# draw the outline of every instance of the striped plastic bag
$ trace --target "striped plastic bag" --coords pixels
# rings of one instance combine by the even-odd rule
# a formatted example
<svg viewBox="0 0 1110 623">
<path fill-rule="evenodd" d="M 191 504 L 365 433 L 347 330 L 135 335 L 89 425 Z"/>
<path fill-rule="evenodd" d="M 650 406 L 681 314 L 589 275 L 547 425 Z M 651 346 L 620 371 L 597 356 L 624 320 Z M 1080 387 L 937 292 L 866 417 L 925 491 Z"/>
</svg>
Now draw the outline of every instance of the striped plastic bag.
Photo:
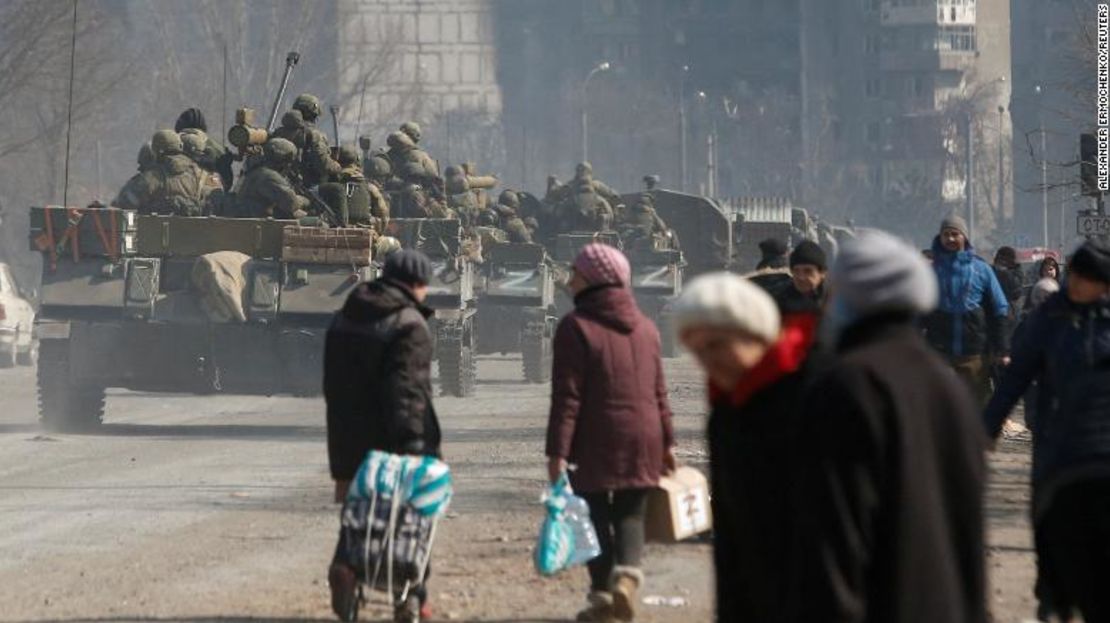
<svg viewBox="0 0 1110 623">
<path fill-rule="evenodd" d="M 423 517 L 439 517 L 445 513 L 450 503 L 453 493 L 451 474 L 446 463 L 433 457 L 423 456 L 399 455 L 374 450 L 368 453 L 351 483 L 347 496 L 348 500 L 370 500 L 376 498 L 391 501 L 395 496 L 401 504 L 411 504 Z"/>
<path fill-rule="evenodd" d="M 541 575 L 552 576 L 570 567 L 585 563 L 601 554 L 595 528 L 590 521 L 586 502 L 580 497 L 573 495 L 566 473 L 563 473 L 555 484 L 550 485 L 542 498 L 546 513 L 543 521 L 534 555 L 534 565 Z"/>
</svg>

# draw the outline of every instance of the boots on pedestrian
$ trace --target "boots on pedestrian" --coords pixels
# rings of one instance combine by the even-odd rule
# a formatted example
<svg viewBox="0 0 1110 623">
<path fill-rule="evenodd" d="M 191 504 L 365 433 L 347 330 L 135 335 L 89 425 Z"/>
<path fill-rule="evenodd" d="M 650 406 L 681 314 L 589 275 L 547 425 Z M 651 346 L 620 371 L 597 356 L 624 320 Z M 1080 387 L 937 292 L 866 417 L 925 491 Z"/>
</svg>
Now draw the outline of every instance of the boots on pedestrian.
<svg viewBox="0 0 1110 623">
<path fill-rule="evenodd" d="M 418 623 L 422 620 L 421 611 L 421 605 L 419 597 L 414 595 L 409 595 L 404 601 L 396 605 L 394 611 L 394 623 Z"/>
<path fill-rule="evenodd" d="M 639 568 L 624 566 L 616 566 L 613 571 L 610 582 L 613 602 L 613 615 L 616 620 L 625 622 L 634 620 L 638 591 L 644 580 L 643 572 Z"/>
<path fill-rule="evenodd" d="M 331 594 L 331 603 L 333 611 L 341 621 L 351 621 L 356 620 L 359 606 L 356 575 L 353 569 L 346 565 L 336 563 L 329 568 L 328 581 Z"/>
<path fill-rule="evenodd" d="M 614 623 L 613 610 L 613 598 L 611 593 L 600 591 L 593 591 L 587 596 L 588 607 L 577 614 L 576 621 L 587 623 Z"/>
</svg>

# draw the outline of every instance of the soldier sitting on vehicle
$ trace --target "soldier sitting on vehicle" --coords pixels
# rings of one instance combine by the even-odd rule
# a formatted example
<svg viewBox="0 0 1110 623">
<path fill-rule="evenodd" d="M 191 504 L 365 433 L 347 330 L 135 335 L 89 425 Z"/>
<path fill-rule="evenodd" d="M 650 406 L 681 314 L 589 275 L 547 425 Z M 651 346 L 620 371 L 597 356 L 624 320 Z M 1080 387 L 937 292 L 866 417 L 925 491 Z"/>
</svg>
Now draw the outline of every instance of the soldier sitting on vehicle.
<svg viewBox="0 0 1110 623">
<path fill-rule="evenodd" d="M 175 131 L 181 134 L 197 131 L 203 133 L 205 140 L 205 144 L 203 148 L 203 155 L 193 158 L 201 168 L 219 175 L 224 191 L 230 191 L 233 181 L 233 173 L 232 164 L 234 160 L 233 154 L 223 145 L 207 134 L 208 129 L 205 118 L 199 108 L 188 108 L 180 114 L 175 124 Z"/>
<path fill-rule="evenodd" d="M 206 174 L 204 182 L 209 192 L 223 192 L 225 187 L 221 175 L 212 168 L 205 165 L 207 161 L 206 147 L 208 142 L 207 135 L 201 130 L 189 128 L 179 133 L 182 141 L 184 154 L 204 170 Z"/>
<path fill-rule="evenodd" d="M 519 197 L 514 190 L 505 190 L 500 194 L 496 208 L 500 218 L 500 226 L 508 235 L 509 242 L 521 244 L 529 244 L 534 242 L 533 235 L 519 215 L 520 203 Z"/>
<path fill-rule="evenodd" d="M 156 166 L 156 160 L 151 146 L 149 142 L 142 144 L 137 156 L 138 172 L 127 181 L 111 204 L 113 206 L 126 209 L 137 209 L 138 205 L 131 203 L 132 198 L 136 196 L 142 186 L 146 183 L 143 174 Z"/>
<path fill-rule="evenodd" d="M 210 189 L 205 185 L 206 173 L 183 153 L 183 145 L 180 137 L 175 131 L 166 129 L 156 132 L 151 139 L 151 149 L 156 159 L 154 166 L 134 177 L 123 188 L 113 205 L 126 209 L 133 209 L 145 214 L 170 214 L 182 216 L 201 216 Z"/>
<path fill-rule="evenodd" d="M 594 179 L 592 165 L 588 162 L 580 162 L 576 167 L 575 177 L 566 184 L 560 184 L 554 176 L 549 177 L 548 193 L 544 200 L 553 203 L 564 203 L 571 200 L 586 189 L 604 199 L 611 208 L 621 204 L 621 198 L 612 188 L 598 180 Z"/>
<path fill-rule="evenodd" d="M 340 164 L 331 157 L 331 150 L 326 135 L 316 127 L 316 122 L 322 111 L 320 99 L 311 94 L 301 94 L 295 100 L 290 111 L 282 117 L 282 127 L 274 131 L 273 135 L 290 141 L 298 149 L 297 171 L 305 186 L 310 188 L 339 175 L 341 168 Z"/>
<path fill-rule="evenodd" d="M 310 202 L 308 198 L 297 194 L 287 176 L 290 170 L 295 164 L 297 153 L 296 147 L 286 139 L 272 138 L 263 145 L 263 156 L 242 178 L 238 192 L 239 212 L 241 216 L 259 218 L 272 217 L 282 219 L 298 219 L 307 215 Z"/>
<path fill-rule="evenodd" d="M 559 210 L 559 218 L 561 225 L 561 230 L 565 232 L 607 231 L 611 228 L 613 220 L 613 209 L 605 199 L 596 193 L 590 185 L 583 184 L 574 186 L 575 192 L 572 196 L 570 201 L 564 202 Z"/>
<path fill-rule="evenodd" d="M 408 184 L 401 193 L 400 200 L 393 210 L 395 218 L 421 218 L 444 219 L 458 219 L 457 214 L 443 203 L 429 196 L 419 184 Z"/>
<path fill-rule="evenodd" d="M 418 184 L 432 196 L 438 196 L 443 185 L 436 163 L 426 152 L 419 148 L 408 134 L 399 131 L 390 134 L 387 139 L 387 144 L 389 148 L 388 154 L 393 174 L 406 184 Z"/>
<path fill-rule="evenodd" d="M 410 138 L 414 144 L 419 145 L 422 137 L 422 133 L 420 125 L 417 122 L 409 120 L 401 124 L 398 130 Z"/>
<path fill-rule="evenodd" d="M 342 199 L 340 213 L 341 220 L 347 225 L 356 226 L 373 226 L 371 211 L 371 190 L 361 171 L 361 165 L 357 151 L 348 146 L 342 146 L 337 152 L 337 161 L 342 168 L 335 178 L 335 185 Z"/>
<path fill-rule="evenodd" d="M 455 211 L 466 228 L 477 226 L 480 212 L 476 195 L 472 192 L 467 175 L 457 166 L 451 165 L 446 168 L 444 178 L 448 207 Z"/>
<path fill-rule="evenodd" d="M 623 239 L 631 241 L 645 241 L 653 244 L 655 240 L 668 238 L 670 231 L 654 209 L 654 200 L 650 194 L 644 193 L 639 196 L 631 209 L 622 215 L 622 220 L 617 225 L 617 230 Z"/>
<path fill-rule="evenodd" d="M 381 191 L 398 190 L 394 182 L 398 180 L 393 174 L 392 166 L 387 152 L 380 149 L 371 151 L 371 141 L 369 137 L 363 136 L 359 140 L 362 147 L 363 165 L 363 173 L 368 182 L 376 186 Z"/>
</svg>

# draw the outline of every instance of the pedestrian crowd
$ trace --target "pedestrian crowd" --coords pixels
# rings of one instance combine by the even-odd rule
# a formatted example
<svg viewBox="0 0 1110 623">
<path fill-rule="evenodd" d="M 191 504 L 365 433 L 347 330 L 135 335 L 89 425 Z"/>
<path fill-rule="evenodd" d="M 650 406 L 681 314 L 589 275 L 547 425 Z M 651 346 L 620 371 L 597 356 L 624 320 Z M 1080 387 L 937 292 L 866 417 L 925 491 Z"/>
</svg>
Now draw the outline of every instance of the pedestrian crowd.
<svg viewBox="0 0 1110 623">
<path fill-rule="evenodd" d="M 1048 256 L 1027 288 L 1014 249 L 1000 248 L 992 265 L 975 253 L 965 221 L 955 216 L 944 219 L 927 255 L 888 234 L 870 230 L 843 244 L 832 262 L 817 244 L 764 241 L 761 265 L 748 277 L 726 272 L 705 274 L 690 282 L 671 307 L 671 329 L 706 374 L 709 402 L 708 426 L 717 620 L 727 622 L 987 623 L 990 619 L 985 561 L 985 456 L 1020 401 L 1033 439 L 1033 518 L 1040 620 L 1110 622 L 1110 466 L 1110 247 L 1092 240 L 1077 249 L 1064 267 Z M 590 562 L 587 604 L 577 621 L 633 621 L 640 589 L 648 493 L 678 466 L 657 326 L 641 313 L 632 294 L 629 262 L 619 250 L 597 242 L 584 248 L 573 265 L 568 286 L 575 307 L 555 329 L 551 399 L 545 453 L 551 482 L 566 474 L 575 492 L 587 501 L 602 553 Z M 339 498 L 368 449 L 439 456 L 440 437 L 428 381 L 431 345 L 423 304 L 430 267 L 419 254 L 403 250 L 388 258 L 382 279 L 357 287 L 329 330 L 325 375 L 331 467 Z M 330 570 L 334 605 L 341 606 L 356 578 L 338 562 Z"/>
</svg>

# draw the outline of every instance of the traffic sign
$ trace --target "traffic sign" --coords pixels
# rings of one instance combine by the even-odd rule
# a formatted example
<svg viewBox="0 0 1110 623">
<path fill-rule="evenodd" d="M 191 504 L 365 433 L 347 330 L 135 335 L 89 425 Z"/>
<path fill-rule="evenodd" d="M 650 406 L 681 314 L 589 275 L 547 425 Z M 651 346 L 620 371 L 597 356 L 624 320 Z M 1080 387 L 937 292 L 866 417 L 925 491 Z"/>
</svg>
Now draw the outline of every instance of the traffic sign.
<svg viewBox="0 0 1110 623">
<path fill-rule="evenodd" d="M 1103 236 L 1110 235 L 1110 216 L 1098 215 L 1078 215 L 1077 234 L 1085 236 Z"/>
</svg>

